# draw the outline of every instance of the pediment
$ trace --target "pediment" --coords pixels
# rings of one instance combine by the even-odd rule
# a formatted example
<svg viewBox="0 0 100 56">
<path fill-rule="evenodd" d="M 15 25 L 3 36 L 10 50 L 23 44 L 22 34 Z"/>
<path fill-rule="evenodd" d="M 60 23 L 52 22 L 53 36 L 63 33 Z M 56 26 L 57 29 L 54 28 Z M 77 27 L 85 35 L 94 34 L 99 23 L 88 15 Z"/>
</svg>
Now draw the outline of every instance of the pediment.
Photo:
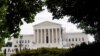
<svg viewBox="0 0 100 56">
<path fill-rule="evenodd" d="M 39 26 L 62 26 L 60 24 L 48 21 L 47 21 L 34 25 L 34 27 Z"/>
</svg>

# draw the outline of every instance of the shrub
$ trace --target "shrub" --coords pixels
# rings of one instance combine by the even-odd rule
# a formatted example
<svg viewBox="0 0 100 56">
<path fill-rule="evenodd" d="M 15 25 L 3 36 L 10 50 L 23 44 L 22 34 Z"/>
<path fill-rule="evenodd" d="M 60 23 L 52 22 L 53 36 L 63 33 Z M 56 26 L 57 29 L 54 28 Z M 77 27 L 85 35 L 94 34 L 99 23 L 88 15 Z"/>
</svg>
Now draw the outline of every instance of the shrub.
<svg viewBox="0 0 100 56">
<path fill-rule="evenodd" d="M 4 56 L 4 54 L 2 53 L 0 53 L 0 56 Z"/>
<path fill-rule="evenodd" d="M 66 53 L 70 51 L 68 49 L 64 49 L 52 48 L 37 48 L 39 49 L 29 50 L 25 50 L 20 52 L 16 52 L 18 53 L 11 55 L 14 56 L 65 56 Z"/>
<path fill-rule="evenodd" d="M 96 56 L 100 56 L 100 43 L 93 43 L 88 45 L 84 43 L 80 45 L 70 49 L 65 49 L 51 48 L 41 48 L 32 50 L 28 50 L 22 51 L 12 55 L 13 56 L 92 56 L 90 55 L 94 56 L 92 55 Z"/>
</svg>

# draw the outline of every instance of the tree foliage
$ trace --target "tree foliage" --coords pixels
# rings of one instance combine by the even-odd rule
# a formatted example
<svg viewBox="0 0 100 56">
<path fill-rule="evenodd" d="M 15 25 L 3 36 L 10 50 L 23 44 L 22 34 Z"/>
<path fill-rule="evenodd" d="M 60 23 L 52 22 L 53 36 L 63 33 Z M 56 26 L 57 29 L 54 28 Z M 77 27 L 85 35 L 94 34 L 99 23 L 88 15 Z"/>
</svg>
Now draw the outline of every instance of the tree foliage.
<svg viewBox="0 0 100 56">
<path fill-rule="evenodd" d="M 6 56 L 2 53 L 0 53 L 0 56 Z"/>
<path fill-rule="evenodd" d="M 34 18 L 36 14 L 42 10 L 42 7 L 44 3 L 42 2 L 44 1 L 38 0 L 0 0 L 0 33 L 1 37 L 8 37 L 12 36 L 17 37 L 20 31 L 19 25 L 20 26 L 23 24 L 22 20 L 26 21 L 24 22 L 30 23 L 34 21 Z"/>
<path fill-rule="evenodd" d="M 94 56 L 92 55 L 96 56 L 100 56 L 100 52 L 99 54 L 100 48 L 100 43 L 95 43 L 97 42 L 90 44 L 88 45 L 84 43 L 79 46 L 77 46 L 74 48 L 72 48 L 69 54 L 71 56 Z"/>
<path fill-rule="evenodd" d="M 1 48 L 5 45 L 5 39 L 3 38 L 4 39 L 0 38 L 0 50 L 1 52 Z"/>
<path fill-rule="evenodd" d="M 82 43 L 82 44 L 75 47 L 74 48 L 66 49 L 52 48 L 41 48 L 33 50 L 24 50 L 15 54 L 11 55 L 14 56 L 94 56 L 92 55 L 96 56 L 100 56 L 100 51 L 99 53 L 100 49 L 100 43 L 95 43 L 97 42 L 93 43 L 91 45 L 91 43 L 87 45 L 88 44 Z"/>
<path fill-rule="evenodd" d="M 11 55 L 14 56 L 66 56 L 66 53 L 70 52 L 69 51 L 69 49 L 64 49 L 52 48 L 38 48 L 40 49 L 30 50 L 24 50 L 15 54 Z"/>
<path fill-rule="evenodd" d="M 80 28 L 85 30 L 86 33 L 92 34 L 96 36 L 96 38 L 95 36 L 96 41 L 100 41 L 100 5 L 99 7 L 100 3 L 99 0 L 90 0 L 92 1 L 88 0 L 51 0 L 53 1 L 49 0 L 46 0 L 46 4 L 49 11 L 52 12 L 54 17 L 52 18 L 58 18 L 56 19 L 63 18 L 65 16 L 70 16 L 69 20 L 67 21 L 74 23 L 74 24 L 78 24 L 78 28 L 79 26 Z"/>
</svg>

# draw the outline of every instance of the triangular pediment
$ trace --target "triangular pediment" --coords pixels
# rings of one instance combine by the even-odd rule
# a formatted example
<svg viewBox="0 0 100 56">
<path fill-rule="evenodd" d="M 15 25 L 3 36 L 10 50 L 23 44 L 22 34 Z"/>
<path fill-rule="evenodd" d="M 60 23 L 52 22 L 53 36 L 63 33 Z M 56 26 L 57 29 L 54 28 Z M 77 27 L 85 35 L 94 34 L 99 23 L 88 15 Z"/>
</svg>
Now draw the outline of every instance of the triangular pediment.
<svg viewBox="0 0 100 56">
<path fill-rule="evenodd" d="M 38 24 L 37 24 L 33 26 L 47 26 L 52 25 L 56 25 L 60 26 L 60 24 L 48 21 L 44 21 L 46 22 L 42 22 Z"/>
</svg>

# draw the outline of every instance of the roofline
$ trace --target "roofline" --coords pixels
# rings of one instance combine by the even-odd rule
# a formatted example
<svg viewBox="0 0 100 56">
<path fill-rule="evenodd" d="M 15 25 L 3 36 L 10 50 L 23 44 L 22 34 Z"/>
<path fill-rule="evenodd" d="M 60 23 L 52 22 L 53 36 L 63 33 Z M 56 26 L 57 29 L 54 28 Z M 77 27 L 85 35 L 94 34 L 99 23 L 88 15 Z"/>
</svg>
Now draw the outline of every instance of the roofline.
<svg viewBox="0 0 100 56">
<path fill-rule="evenodd" d="M 40 24 L 46 22 L 54 23 L 58 25 L 62 25 L 61 24 L 54 22 L 48 21 L 45 21 L 38 23 L 32 26 L 35 26 Z"/>
<path fill-rule="evenodd" d="M 86 34 L 83 32 L 68 32 L 64 34 L 76 34 L 82 33 Z"/>
</svg>

